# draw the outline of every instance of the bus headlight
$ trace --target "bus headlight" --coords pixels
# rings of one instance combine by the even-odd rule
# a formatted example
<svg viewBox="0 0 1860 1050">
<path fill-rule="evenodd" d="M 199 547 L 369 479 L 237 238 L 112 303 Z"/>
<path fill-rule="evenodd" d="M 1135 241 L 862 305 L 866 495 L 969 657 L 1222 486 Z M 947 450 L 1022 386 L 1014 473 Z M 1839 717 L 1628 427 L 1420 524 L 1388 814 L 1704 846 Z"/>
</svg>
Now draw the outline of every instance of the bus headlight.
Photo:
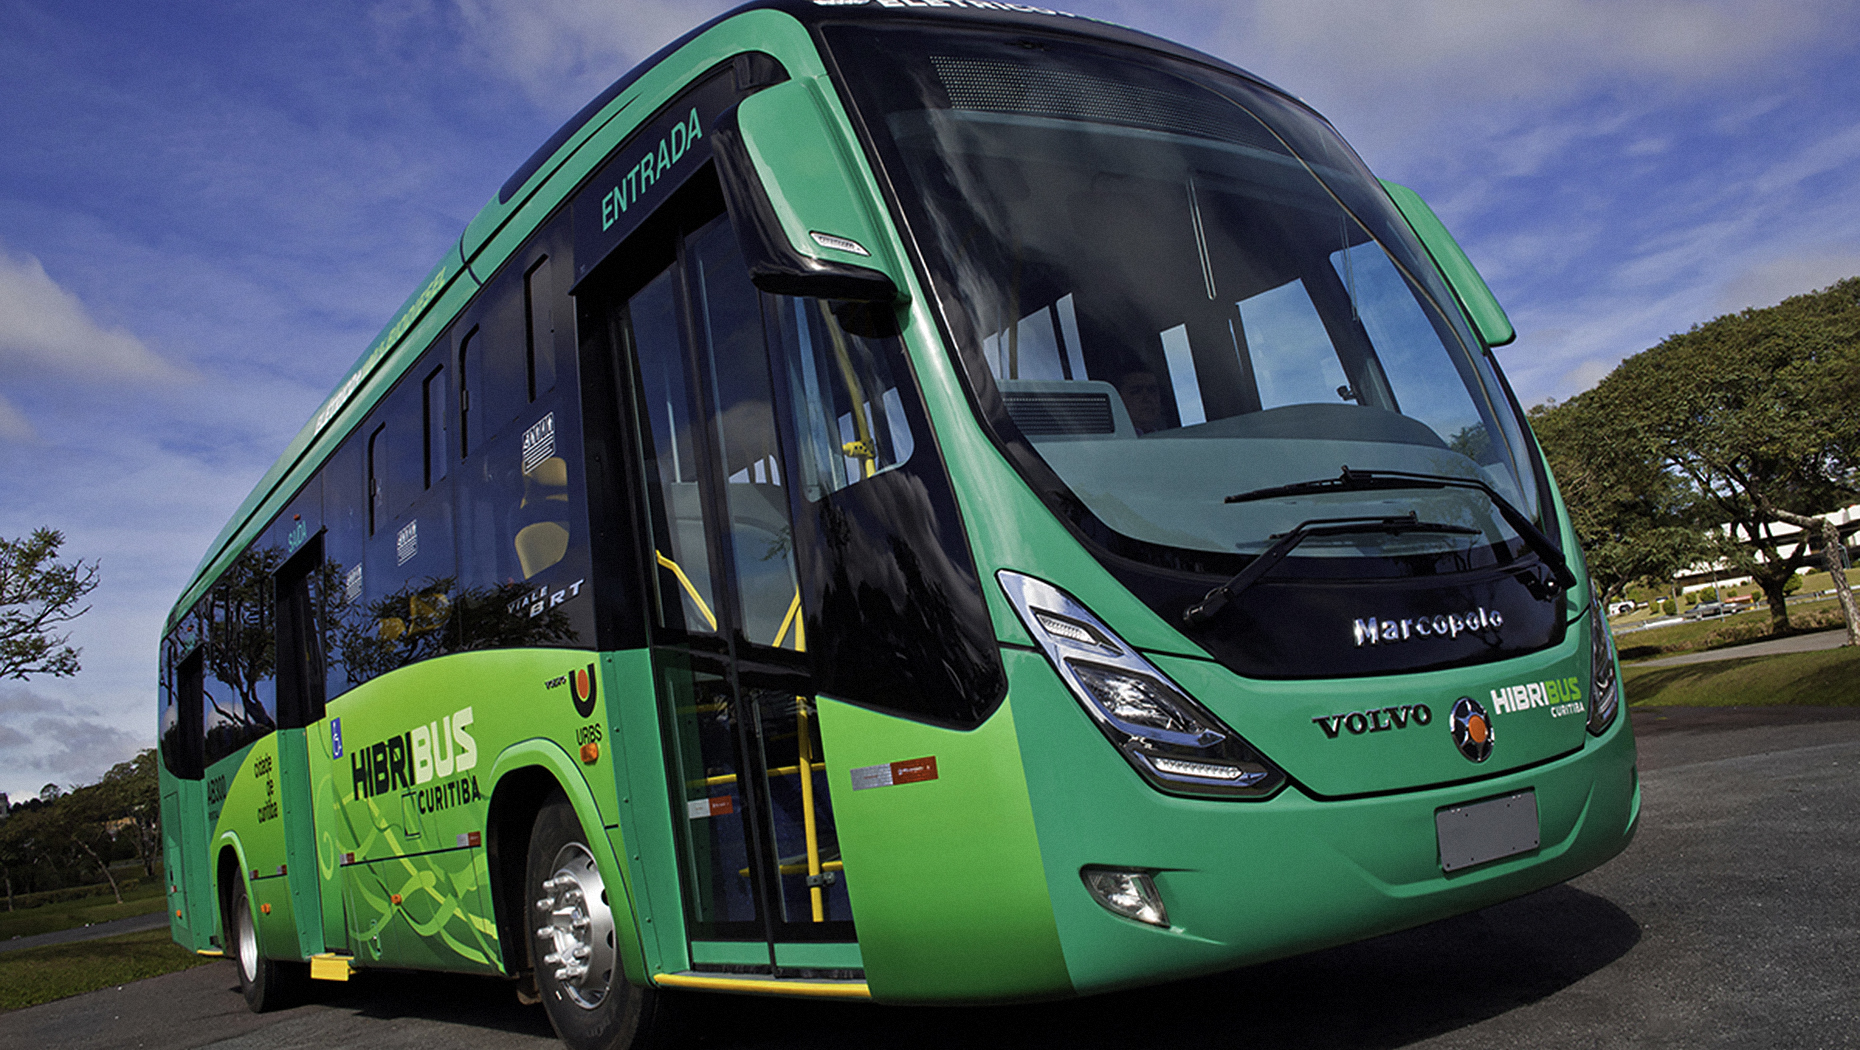
<svg viewBox="0 0 1860 1050">
<path fill-rule="evenodd" d="M 1262 798 L 1272 794 L 1284 783 L 1286 775 L 1188 695 L 1073 598 L 1052 585 L 1023 574 L 1002 569 L 997 577 L 1024 625 L 1095 724 L 1143 778 L 1157 789 L 1173 794 L 1236 798 Z"/>
<path fill-rule="evenodd" d="M 1618 711 L 1621 691 L 1616 665 L 1613 640 L 1599 601 L 1591 600 L 1590 618 L 1591 638 L 1591 699 L 1587 722 L 1589 733 L 1599 735 L 1609 727 Z"/>
</svg>

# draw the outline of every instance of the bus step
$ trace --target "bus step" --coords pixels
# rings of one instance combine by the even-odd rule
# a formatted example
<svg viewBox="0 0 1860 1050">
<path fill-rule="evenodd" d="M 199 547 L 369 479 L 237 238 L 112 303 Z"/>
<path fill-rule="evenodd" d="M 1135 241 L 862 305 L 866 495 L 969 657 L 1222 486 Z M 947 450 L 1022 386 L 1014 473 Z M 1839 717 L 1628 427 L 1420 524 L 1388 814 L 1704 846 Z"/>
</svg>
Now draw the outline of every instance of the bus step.
<svg viewBox="0 0 1860 1050">
<path fill-rule="evenodd" d="M 351 956 L 323 953 L 310 957 L 310 975 L 313 980 L 341 981 L 345 982 L 349 979 L 351 971 Z"/>
<path fill-rule="evenodd" d="M 727 975 L 689 971 L 658 974 L 653 981 L 662 986 L 707 991 L 814 997 L 870 999 L 870 995 L 866 981 L 782 978 L 753 975 Z"/>
</svg>

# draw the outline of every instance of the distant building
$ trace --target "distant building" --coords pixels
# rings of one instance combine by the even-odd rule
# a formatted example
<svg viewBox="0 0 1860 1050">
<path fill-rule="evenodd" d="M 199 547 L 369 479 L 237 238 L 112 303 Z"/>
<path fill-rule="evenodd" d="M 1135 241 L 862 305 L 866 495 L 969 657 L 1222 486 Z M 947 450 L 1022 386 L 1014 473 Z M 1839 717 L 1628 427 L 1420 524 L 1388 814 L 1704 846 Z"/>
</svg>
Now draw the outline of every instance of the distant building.
<svg viewBox="0 0 1860 1050">
<path fill-rule="evenodd" d="M 10 804 L 6 793 L 0 791 L 0 821 L 4 821 L 10 813 Z"/>
<path fill-rule="evenodd" d="M 1823 539 L 1818 530 L 1803 536 L 1804 530 L 1795 525 L 1777 521 L 1764 526 L 1768 535 L 1778 540 L 1778 554 L 1784 558 L 1792 558 L 1805 541 L 1811 553 L 1807 563 L 1798 573 L 1805 573 L 1828 568 L 1828 561 L 1823 546 Z M 1700 562 L 1680 571 L 1674 579 L 1683 592 L 1747 585 L 1753 581 L 1746 575 L 1733 575 L 1724 563 Z M 1837 525 L 1844 549 L 1841 553 L 1848 567 L 1856 563 L 1854 544 L 1860 536 L 1860 503 L 1816 516 L 1831 521 Z M 1730 534 L 1730 525 L 1718 526 L 1718 532 Z M 1757 550 L 1756 556 L 1763 560 L 1764 554 Z"/>
</svg>

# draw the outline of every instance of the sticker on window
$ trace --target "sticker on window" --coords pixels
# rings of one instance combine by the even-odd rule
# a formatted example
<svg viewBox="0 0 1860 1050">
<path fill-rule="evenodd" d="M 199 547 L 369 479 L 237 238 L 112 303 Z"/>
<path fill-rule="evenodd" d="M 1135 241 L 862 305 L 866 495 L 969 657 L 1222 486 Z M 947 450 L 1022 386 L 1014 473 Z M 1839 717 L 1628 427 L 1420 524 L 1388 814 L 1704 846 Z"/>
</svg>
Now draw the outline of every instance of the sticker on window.
<svg viewBox="0 0 1860 1050">
<path fill-rule="evenodd" d="M 418 551 L 417 526 L 417 519 L 409 522 L 398 531 L 396 541 L 397 565 L 403 565 L 417 555 Z"/>
<path fill-rule="evenodd" d="M 551 412 L 525 431 L 522 442 L 522 471 L 529 474 L 538 465 L 554 455 L 555 437 L 555 426 L 553 412 Z"/>
</svg>

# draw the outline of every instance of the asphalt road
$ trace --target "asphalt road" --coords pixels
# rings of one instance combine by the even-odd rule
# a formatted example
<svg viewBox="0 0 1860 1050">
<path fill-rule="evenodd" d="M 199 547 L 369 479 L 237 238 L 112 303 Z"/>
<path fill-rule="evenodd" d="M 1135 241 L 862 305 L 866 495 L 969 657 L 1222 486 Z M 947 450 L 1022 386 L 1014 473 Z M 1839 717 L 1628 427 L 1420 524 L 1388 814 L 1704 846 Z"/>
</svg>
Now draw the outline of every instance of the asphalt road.
<svg viewBox="0 0 1860 1050">
<path fill-rule="evenodd" d="M 1860 1047 L 1860 820 L 1860 710 L 1771 709 L 1636 710 L 1644 791 L 1643 829 L 1627 853 L 1580 879 L 1494 908 L 1363 943 L 1194 981 L 1070 1002 L 1010 1007 L 923 1009 L 729 998 L 688 1001 L 694 1021 L 676 1045 L 720 1049 L 1001 1047 L 1023 1050 L 1189 1046 L 1268 1047 Z M 261 1017 L 246 1013 L 230 964 L 218 964 L 0 1016 L 0 1049 L 179 1048 L 488 1048 L 557 1046 L 539 1009 L 519 1007 L 506 985 L 484 979 L 377 973 L 324 989 L 317 1003 Z"/>
<path fill-rule="evenodd" d="M 164 908 L 150 913 L 42 934 L 15 937 L 0 942 L 0 953 L 45 945 L 103 938 L 164 927 L 169 924 Z"/>
</svg>

